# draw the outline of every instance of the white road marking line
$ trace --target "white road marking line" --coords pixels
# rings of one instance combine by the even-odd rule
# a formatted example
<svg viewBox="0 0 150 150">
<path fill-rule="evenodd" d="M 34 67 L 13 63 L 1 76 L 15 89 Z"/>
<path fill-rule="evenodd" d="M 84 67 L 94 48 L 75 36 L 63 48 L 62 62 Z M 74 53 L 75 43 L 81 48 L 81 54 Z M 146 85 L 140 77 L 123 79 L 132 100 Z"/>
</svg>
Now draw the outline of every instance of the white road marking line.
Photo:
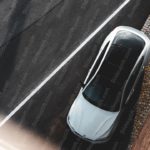
<svg viewBox="0 0 150 150">
<path fill-rule="evenodd" d="M 49 76 L 44 79 L 36 88 L 32 90 L 30 94 L 12 111 L 0 122 L 0 127 L 2 127 L 15 113 L 31 99 L 31 97 L 33 97 L 47 82 L 63 67 L 80 51 L 97 33 L 101 30 L 102 30 L 105 25 L 107 25 L 107 23 L 123 9 L 131 0 L 125 0 L 111 15 L 107 17 L 103 23 L 98 26 L 98 28 L 91 33 L 75 50 L 58 66 L 54 70 L 53 72 L 49 74 Z"/>
</svg>

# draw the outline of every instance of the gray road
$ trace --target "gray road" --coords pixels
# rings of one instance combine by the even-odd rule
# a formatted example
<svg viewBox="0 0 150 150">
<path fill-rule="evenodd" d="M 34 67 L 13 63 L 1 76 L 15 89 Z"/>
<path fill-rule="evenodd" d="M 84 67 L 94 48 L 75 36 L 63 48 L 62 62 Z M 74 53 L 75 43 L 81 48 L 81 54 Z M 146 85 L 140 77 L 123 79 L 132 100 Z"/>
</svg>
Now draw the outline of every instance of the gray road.
<svg viewBox="0 0 150 150">
<path fill-rule="evenodd" d="M 1 19 L 0 26 L 0 47 L 3 45 L 9 40 L 21 32 L 28 28 L 33 24 L 36 22 L 45 15 L 50 12 L 62 2 L 64 1 L 62 0 L 42 0 L 44 1 L 36 0 L 30 0 L 26 1 L 24 0 L 20 1 L 16 0 L 6 0 L 8 1 L 1 0 L 0 3 L 0 21 Z"/>
<path fill-rule="evenodd" d="M 107 0 L 103 1 L 95 0 L 81 0 L 77 1 L 73 0 L 65 0 L 60 2 L 60 0 L 50 3 L 46 0 L 42 1 L 38 1 L 30 0 L 30 2 L 21 1 L 8 2 L 0 1 L 2 9 L 0 9 L 0 17 L 3 20 L 0 25 L 0 42 L 1 46 L 0 51 L 0 91 L 1 89 L 0 100 L 1 112 L 6 115 L 10 113 L 30 92 L 33 89 L 67 57 L 78 45 L 118 7 L 124 0 Z M 71 149 L 66 143 L 72 143 L 67 141 L 67 134 L 68 130 L 66 126 L 65 117 L 68 110 L 80 88 L 79 81 L 84 79 L 88 70 L 94 59 L 105 36 L 115 27 L 119 25 L 128 25 L 140 29 L 149 13 L 150 2 L 147 0 L 133 0 L 109 23 L 66 65 L 19 111 L 18 111 L 13 118 L 21 124 L 33 129 L 44 135 L 49 137 L 53 141 L 59 144 L 63 144 L 63 147 Z M 128 141 L 130 134 L 126 135 L 112 143 L 113 145 L 113 149 L 120 149 L 120 143 L 125 149 Z M 119 131 L 130 133 L 132 123 L 132 119 L 134 116 L 134 110 L 131 109 L 130 116 L 126 115 L 128 124 Z M 76 142 L 76 138 L 68 132 L 68 138 L 70 135 L 73 142 L 70 146 L 78 147 L 78 145 L 84 150 L 89 143 Z M 92 149 L 100 149 L 99 145 L 95 145 Z M 11 15 L 4 16 L 5 12 Z M 9 9 L 11 5 L 12 10 Z"/>
</svg>

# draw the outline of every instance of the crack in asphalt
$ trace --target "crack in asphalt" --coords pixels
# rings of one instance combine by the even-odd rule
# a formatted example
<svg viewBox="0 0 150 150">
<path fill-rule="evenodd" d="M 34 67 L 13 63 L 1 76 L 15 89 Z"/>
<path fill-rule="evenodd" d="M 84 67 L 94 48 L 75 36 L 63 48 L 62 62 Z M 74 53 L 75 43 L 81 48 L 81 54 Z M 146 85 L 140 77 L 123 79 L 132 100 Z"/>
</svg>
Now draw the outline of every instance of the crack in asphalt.
<svg viewBox="0 0 150 150">
<path fill-rule="evenodd" d="M 21 31 L 18 33 L 17 33 L 14 35 L 9 39 L 4 42 L 0 47 L 1 48 L 8 44 L 9 42 L 16 38 L 21 34 L 27 30 L 41 20 L 50 13 L 52 13 L 52 11 L 62 3 L 66 0 L 60 0 L 60 2 L 59 2 L 50 9 L 44 14 L 34 21 Z"/>
</svg>

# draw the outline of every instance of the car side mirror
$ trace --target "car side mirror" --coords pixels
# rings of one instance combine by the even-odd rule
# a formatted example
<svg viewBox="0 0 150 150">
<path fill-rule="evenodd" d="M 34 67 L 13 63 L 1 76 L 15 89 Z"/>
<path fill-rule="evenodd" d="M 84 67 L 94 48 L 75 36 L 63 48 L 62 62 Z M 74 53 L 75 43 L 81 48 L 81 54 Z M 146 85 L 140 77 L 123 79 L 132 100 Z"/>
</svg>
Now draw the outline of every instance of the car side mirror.
<svg viewBox="0 0 150 150">
<path fill-rule="evenodd" d="M 81 87 L 83 87 L 84 89 L 85 85 L 81 80 L 80 83 Z"/>
</svg>

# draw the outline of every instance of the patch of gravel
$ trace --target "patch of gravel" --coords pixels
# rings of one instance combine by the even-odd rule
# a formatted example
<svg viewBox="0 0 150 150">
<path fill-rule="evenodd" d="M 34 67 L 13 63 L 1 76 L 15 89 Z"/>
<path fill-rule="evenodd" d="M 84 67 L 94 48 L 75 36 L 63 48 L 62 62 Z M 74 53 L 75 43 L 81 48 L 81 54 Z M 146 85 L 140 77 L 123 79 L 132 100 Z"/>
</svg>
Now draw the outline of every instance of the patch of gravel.
<svg viewBox="0 0 150 150">
<path fill-rule="evenodd" d="M 150 14 L 146 21 L 142 29 L 142 30 L 150 39 Z"/>
</svg>

